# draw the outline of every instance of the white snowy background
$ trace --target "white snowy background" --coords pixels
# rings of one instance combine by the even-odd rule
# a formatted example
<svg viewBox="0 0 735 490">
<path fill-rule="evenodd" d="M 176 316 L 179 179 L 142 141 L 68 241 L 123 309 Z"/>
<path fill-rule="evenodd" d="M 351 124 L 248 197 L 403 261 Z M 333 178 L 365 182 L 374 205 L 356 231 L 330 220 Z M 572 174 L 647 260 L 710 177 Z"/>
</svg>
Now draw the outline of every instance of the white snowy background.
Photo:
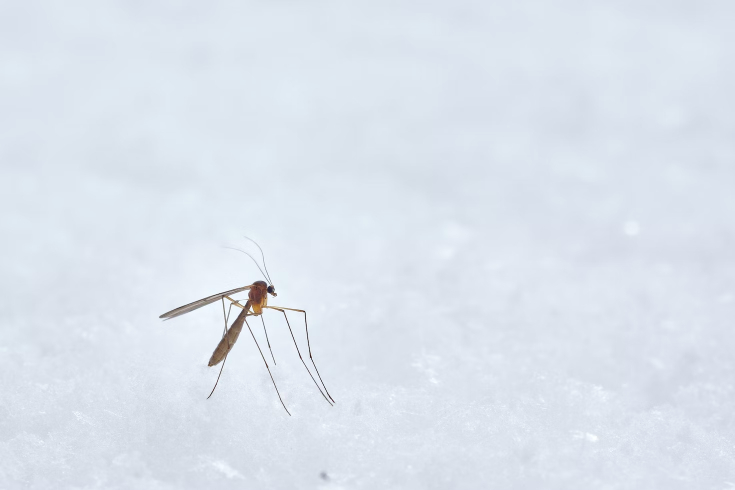
<svg viewBox="0 0 735 490">
<path fill-rule="evenodd" d="M 0 489 L 400 488 L 609 489 L 725 489 L 735 487 L 735 40 L 733 2 L 723 0 L 387 1 L 132 1 L 0 2 Z M 242 234 L 260 241 L 279 295 L 271 304 L 308 309 L 313 353 L 336 406 L 324 402 L 300 363 L 280 314 L 265 315 L 277 364 L 272 370 L 292 417 L 282 410 L 253 341 L 245 331 L 231 354 L 215 396 L 206 400 L 218 372 L 205 366 L 222 333 L 222 315 L 219 303 L 164 323 L 159 314 L 195 299 L 262 279 L 251 260 L 222 246 L 250 247 Z M 304 347 L 303 325 L 295 314 L 290 317 Z M 263 347 L 262 326 L 251 321 Z"/>
</svg>

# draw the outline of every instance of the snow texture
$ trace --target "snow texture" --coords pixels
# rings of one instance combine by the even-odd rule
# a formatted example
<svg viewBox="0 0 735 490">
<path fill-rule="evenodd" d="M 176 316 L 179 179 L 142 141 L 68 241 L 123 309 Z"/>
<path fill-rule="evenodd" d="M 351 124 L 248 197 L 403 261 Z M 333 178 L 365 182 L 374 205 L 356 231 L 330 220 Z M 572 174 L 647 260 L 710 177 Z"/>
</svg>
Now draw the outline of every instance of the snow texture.
<svg viewBox="0 0 735 490">
<path fill-rule="evenodd" d="M 4 2 L 0 5 L 0 388 L 0 489 L 314 489 L 631 489 L 725 489 L 735 487 L 735 90 L 735 5 L 725 0 L 387 1 L 122 1 Z M 163 323 L 157 316 L 184 303 L 263 278 L 248 257 L 221 246 L 255 249 L 241 237 L 246 234 L 261 242 L 278 294 L 271 304 L 308 309 L 312 351 L 336 406 L 326 404 L 300 363 L 285 323 L 277 311 L 265 315 L 277 366 L 270 365 L 291 417 L 281 407 L 259 354 L 246 330 L 228 358 L 218 390 L 206 401 L 218 371 L 206 365 L 224 327 L 220 303 Z M 299 313 L 288 315 L 302 350 L 307 345 Z M 249 323 L 265 349 L 262 326 L 257 318 Z"/>
</svg>

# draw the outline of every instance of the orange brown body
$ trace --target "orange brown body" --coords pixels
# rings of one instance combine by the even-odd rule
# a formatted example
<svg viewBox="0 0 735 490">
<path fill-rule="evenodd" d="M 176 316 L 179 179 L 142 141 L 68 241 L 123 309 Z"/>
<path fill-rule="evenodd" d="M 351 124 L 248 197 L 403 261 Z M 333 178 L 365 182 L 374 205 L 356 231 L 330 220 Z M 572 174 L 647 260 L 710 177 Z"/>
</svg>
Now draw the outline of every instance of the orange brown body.
<svg viewBox="0 0 735 490">
<path fill-rule="evenodd" d="M 258 315 L 262 314 L 262 308 L 267 306 L 267 300 L 268 286 L 266 282 L 262 281 L 255 281 L 252 285 L 248 293 L 248 303 L 252 309 L 254 315 Z"/>
<path fill-rule="evenodd" d="M 263 308 L 267 306 L 268 286 L 266 282 L 262 281 L 257 281 L 252 284 L 248 294 L 248 300 L 240 313 L 219 343 L 213 353 L 209 361 L 208 366 L 212 367 L 220 363 L 230 351 L 236 342 L 242 330 L 246 316 L 257 316 L 262 314 Z"/>
</svg>

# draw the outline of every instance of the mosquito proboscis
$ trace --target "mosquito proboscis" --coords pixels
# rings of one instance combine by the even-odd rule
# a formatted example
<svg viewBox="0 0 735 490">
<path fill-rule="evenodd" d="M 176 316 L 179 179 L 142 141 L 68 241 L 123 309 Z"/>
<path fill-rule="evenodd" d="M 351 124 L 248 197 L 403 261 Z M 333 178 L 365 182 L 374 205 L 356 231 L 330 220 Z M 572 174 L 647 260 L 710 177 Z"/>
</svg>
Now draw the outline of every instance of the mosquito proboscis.
<svg viewBox="0 0 735 490">
<path fill-rule="evenodd" d="M 213 353 L 208 363 L 209 367 L 222 363 L 215 385 L 207 398 L 211 397 L 218 383 L 228 355 L 241 333 L 243 326 L 247 327 L 263 360 L 273 384 L 280 402 L 288 414 L 291 415 L 282 399 L 269 365 L 248 322 L 246 317 L 259 316 L 262 322 L 267 344 L 274 364 L 276 364 L 269 340 L 263 316 L 263 309 L 269 309 L 281 312 L 284 316 L 295 347 L 300 360 L 322 396 L 331 405 L 335 403 L 321 377 L 312 355 L 310 344 L 306 310 L 268 305 L 268 295 L 277 296 L 272 280 L 266 266 L 263 250 L 254 240 L 244 237 L 256 245 L 260 251 L 263 268 L 251 254 L 243 250 L 232 248 L 249 256 L 255 263 L 267 282 L 259 280 L 251 284 L 206 297 L 162 314 L 159 318 L 167 320 L 177 317 L 218 301 L 222 302 L 224 325 L 223 336 Z M 286 311 L 292 311 L 304 314 L 304 319 L 309 358 L 317 375 L 319 383 L 312 374 L 302 355 L 290 324 Z M 233 305 L 242 310 L 228 329 L 229 316 Z M 236 294 L 248 290 L 248 300 L 243 304 L 231 297 Z M 225 308 L 225 300 L 229 301 L 229 308 Z"/>
</svg>

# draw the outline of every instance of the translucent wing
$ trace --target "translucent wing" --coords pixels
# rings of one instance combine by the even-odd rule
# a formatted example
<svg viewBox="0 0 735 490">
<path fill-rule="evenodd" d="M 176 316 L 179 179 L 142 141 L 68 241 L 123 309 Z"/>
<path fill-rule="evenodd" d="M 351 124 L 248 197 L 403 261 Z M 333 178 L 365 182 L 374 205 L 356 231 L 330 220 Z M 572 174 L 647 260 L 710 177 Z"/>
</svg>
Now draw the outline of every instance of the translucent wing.
<svg viewBox="0 0 735 490">
<path fill-rule="evenodd" d="M 222 299 L 223 297 L 238 293 L 250 289 L 253 285 L 249 285 L 238 288 L 213 295 L 193 302 L 170 311 L 159 316 L 159 318 L 166 319 L 170 319 L 185 314 Z"/>
</svg>

